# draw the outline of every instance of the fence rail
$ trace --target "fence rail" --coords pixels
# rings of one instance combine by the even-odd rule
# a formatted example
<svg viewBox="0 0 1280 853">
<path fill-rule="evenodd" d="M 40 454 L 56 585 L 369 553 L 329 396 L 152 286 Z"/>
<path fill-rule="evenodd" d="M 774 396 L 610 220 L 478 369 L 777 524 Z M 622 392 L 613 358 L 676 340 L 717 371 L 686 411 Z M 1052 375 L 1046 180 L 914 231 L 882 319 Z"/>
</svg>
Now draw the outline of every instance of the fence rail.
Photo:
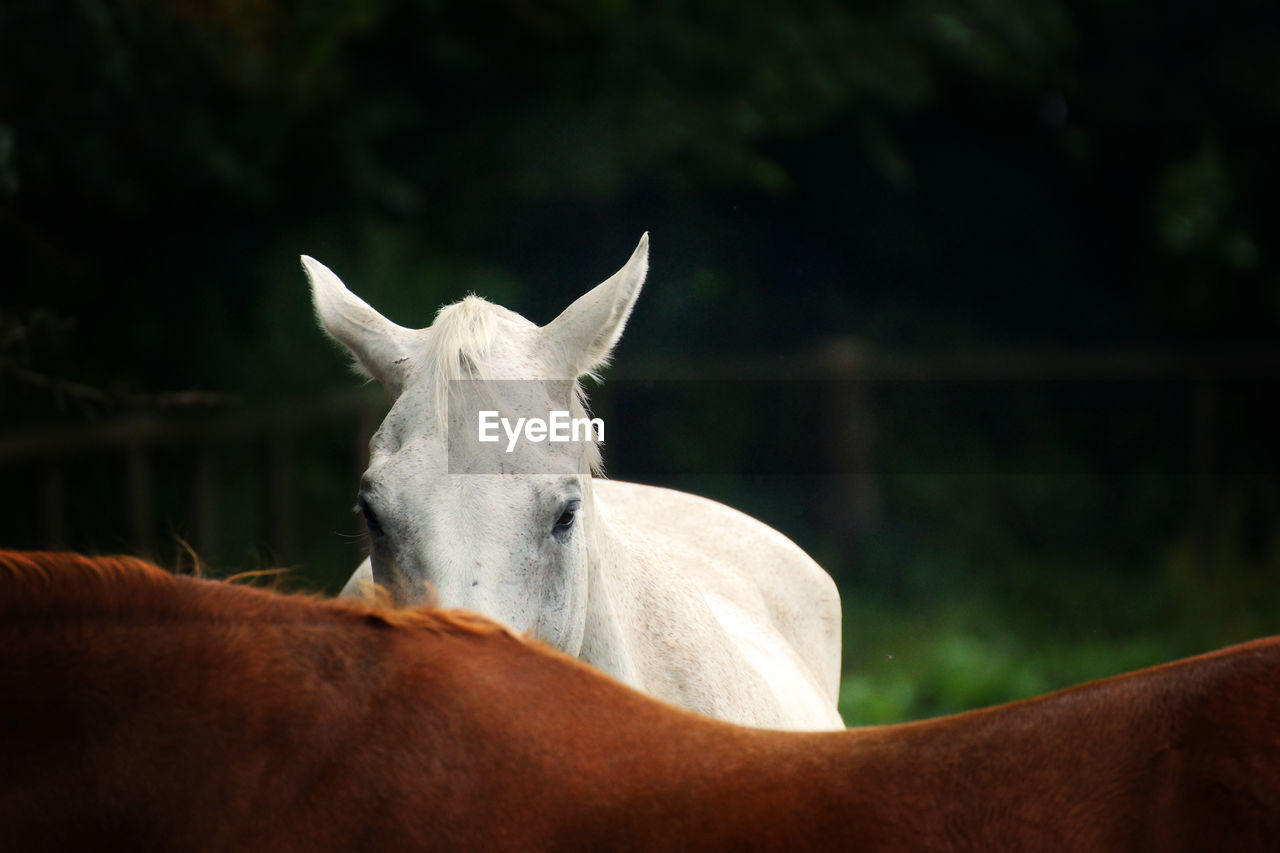
<svg viewBox="0 0 1280 853">
<path fill-rule="evenodd" d="M 878 383 L 916 380 L 949 381 L 1099 382 L 1172 381 L 1186 383 L 1189 469 L 1194 473 L 1197 506 L 1213 504 L 1221 437 L 1217 389 L 1223 381 L 1236 378 L 1280 379 L 1280 348 L 1199 352 L 1157 350 L 976 352 L 945 355 L 888 353 L 847 340 L 830 340 L 813 349 L 788 355 L 719 357 L 680 362 L 657 359 L 611 370 L 612 380 L 763 380 L 789 382 L 823 380 L 824 408 L 840 426 L 824 449 L 830 470 L 857 473 L 831 480 L 827 526 L 843 539 L 876 522 L 881 508 L 876 472 L 875 412 L 868 391 Z M 249 441 L 267 447 L 263 494 L 269 496 L 270 537 L 274 554 L 285 563 L 299 553 L 296 444 L 301 434 L 323 423 L 349 431 L 351 483 L 366 466 L 367 441 L 385 408 L 385 399 L 375 389 L 359 388 L 258 408 L 225 407 L 195 410 L 138 411 L 86 423 L 17 428 L 0 432 L 0 469 L 34 465 L 39 472 L 39 501 L 43 543 L 55 548 L 73 542 L 67 485 L 70 472 L 87 460 L 117 459 L 121 470 L 120 499 L 125 504 L 129 541 L 140 554 L 155 554 L 158 533 L 155 459 L 163 451 L 176 451 L 190 458 L 189 510 L 193 545 L 202 553 L 214 553 L 223 501 L 219 457 L 229 443 Z"/>
<path fill-rule="evenodd" d="M 1280 349 L 1269 347 L 1232 348 L 1207 351 L 1160 349 L 1093 350 L 1010 350 L 943 354 L 891 352 L 872 348 L 855 339 L 828 339 L 808 350 L 785 355 L 710 357 L 693 363 L 659 360 L 614 370 L 610 377 L 640 381 L 660 379 L 739 380 L 823 383 L 828 421 L 842 426 L 827 438 L 827 470 L 848 472 L 850 476 L 830 478 L 825 502 L 826 528 L 848 544 L 879 523 L 881 506 L 880 489 L 877 480 L 875 414 L 871 391 L 880 384 L 903 382 L 1090 382 L 1108 384 L 1173 381 L 1186 387 L 1185 421 L 1189 438 L 1185 451 L 1193 481 L 1195 523 L 1201 562 L 1207 561 L 1209 527 L 1217 497 L 1222 430 L 1219 388 L 1227 381 L 1241 379 L 1280 380 Z M 1259 416 L 1280 411 L 1274 404 L 1259 407 Z M 1280 420 L 1274 433 L 1280 436 Z"/>
<path fill-rule="evenodd" d="M 43 538 L 48 547 L 64 547 L 72 541 L 67 485 L 68 469 L 88 459 L 118 458 L 122 475 L 121 497 L 126 507 L 129 541 L 138 553 L 150 556 L 156 554 L 157 509 L 155 460 L 160 451 L 172 449 L 190 456 L 189 510 L 192 521 L 192 544 L 200 554 L 216 554 L 218 520 L 222 503 L 218 459 L 226 446 L 242 442 L 264 443 L 267 449 L 263 488 L 269 499 L 272 552 L 283 562 L 290 562 L 299 551 L 294 444 L 301 432 L 323 424 L 344 424 L 353 436 L 348 464 L 356 477 L 367 465 L 367 441 L 385 404 L 379 393 L 364 389 L 351 389 L 259 408 L 179 409 L 133 412 L 86 423 L 25 427 L 0 433 L 0 469 L 36 464 L 41 470 L 40 495 Z"/>
</svg>

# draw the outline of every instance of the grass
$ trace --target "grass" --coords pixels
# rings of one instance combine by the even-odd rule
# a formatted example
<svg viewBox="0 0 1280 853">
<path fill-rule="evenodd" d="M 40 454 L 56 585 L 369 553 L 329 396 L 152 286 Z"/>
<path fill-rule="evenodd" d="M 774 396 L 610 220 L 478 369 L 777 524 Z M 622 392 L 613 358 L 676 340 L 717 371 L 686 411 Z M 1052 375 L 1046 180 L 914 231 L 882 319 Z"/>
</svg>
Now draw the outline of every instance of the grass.
<svg viewBox="0 0 1280 853">
<path fill-rule="evenodd" d="M 1180 655 L 1165 638 L 1155 634 L 1106 639 L 1058 638 L 1024 635 L 1011 625 L 998 606 L 986 601 L 950 602 L 912 609 L 862 604 L 846 609 L 846 634 L 856 638 L 846 643 L 845 675 L 841 687 L 840 710 L 848 725 L 880 724 L 937 716 L 1037 695 L 1078 683 L 1146 666 Z"/>
<path fill-rule="evenodd" d="M 861 597 L 848 588 L 843 591 L 845 636 L 844 669 L 839 708 L 848 726 L 883 724 L 943 715 L 1019 699 L 1202 652 L 1250 638 L 1280 632 L 1280 611 L 1257 571 L 1196 577 L 1182 571 L 1176 554 L 1157 576 L 1133 577 L 1046 568 L 1013 581 L 1006 579 L 983 592 L 951 593 L 913 603 Z"/>
</svg>

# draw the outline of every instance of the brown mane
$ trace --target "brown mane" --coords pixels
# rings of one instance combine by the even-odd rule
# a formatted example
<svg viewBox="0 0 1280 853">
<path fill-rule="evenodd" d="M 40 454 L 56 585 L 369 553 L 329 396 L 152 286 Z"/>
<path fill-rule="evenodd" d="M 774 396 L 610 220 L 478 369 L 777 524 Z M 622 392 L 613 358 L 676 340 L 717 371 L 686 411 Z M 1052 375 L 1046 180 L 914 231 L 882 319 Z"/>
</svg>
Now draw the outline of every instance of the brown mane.
<svg viewBox="0 0 1280 853">
<path fill-rule="evenodd" d="M 172 576 L 157 566 L 137 558 L 123 555 L 95 557 L 63 552 L 22 552 L 0 551 L 0 583 L 6 593 L 5 600 L 16 594 L 38 595 L 42 593 L 51 593 L 57 588 L 70 582 L 80 585 L 84 593 L 100 592 L 126 582 L 162 583 L 162 579 L 171 580 Z"/>
<path fill-rule="evenodd" d="M 503 625 L 471 612 L 428 607 L 397 608 L 388 596 L 376 596 L 371 600 L 331 600 L 304 593 L 283 594 L 243 584 L 172 573 L 150 562 L 129 555 L 88 556 L 67 552 L 24 552 L 0 551 L 0 618 L 25 614 L 49 616 L 57 612 L 73 612 L 79 615 L 111 613 L 122 619 L 128 612 L 144 615 L 149 619 L 278 622 L 316 619 L 320 613 L 341 618 L 357 618 L 394 628 L 454 634 L 515 636 Z M 191 592 L 196 592 L 199 606 L 193 606 Z"/>
</svg>

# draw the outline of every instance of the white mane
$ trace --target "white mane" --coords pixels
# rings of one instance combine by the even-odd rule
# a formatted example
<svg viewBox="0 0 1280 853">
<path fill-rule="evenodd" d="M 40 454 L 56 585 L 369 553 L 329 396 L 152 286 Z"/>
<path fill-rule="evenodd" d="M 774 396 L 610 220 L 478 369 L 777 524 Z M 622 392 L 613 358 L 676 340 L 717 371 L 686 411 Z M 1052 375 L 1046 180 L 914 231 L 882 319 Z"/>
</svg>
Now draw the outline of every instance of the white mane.
<svg viewBox="0 0 1280 853">
<path fill-rule="evenodd" d="M 447 416 L 452 381 L 477 380 L 483 381 L 516 378 L 541 379 L 545 377 L 516 377 L 495 375 L 491 359 L 493 344 L 500 334 L 500 323 L 507 322 L 530 328 L 536 326 L 519 314 L 471 293 L 463 299 L 440 308 L 430 328 L 422 362 L 412 366 L 418 381 L 434 381 L 433 398 L 437 419 L 443 421 Z M 587 417 L 587 394 L 577 378 L 564 379 L 571 389 L 569 405 L 570 418 L 576 419 Z M 600 477 L 603 472 L 602 454 L 598 443 L 593 436 L 583 447 L 583 472 Z M 491 387 L 500 388 L 500 383 Z"/>
</svg>

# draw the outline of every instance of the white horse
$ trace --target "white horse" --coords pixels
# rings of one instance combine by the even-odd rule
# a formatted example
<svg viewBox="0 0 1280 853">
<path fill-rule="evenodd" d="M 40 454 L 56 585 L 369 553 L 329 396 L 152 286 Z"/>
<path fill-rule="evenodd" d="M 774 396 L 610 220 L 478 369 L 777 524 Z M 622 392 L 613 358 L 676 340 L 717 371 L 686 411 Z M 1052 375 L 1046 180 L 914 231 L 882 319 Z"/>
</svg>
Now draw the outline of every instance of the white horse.
<svg viewBox="0 0 1280 853">
<path fill-rule="evenodd" d="M 356 296 L 323 264 L 303 256 L 318 317 L 326 332 L 352 352 L 359 370 L 383 383 L 394 404 L 370 443 L 370 463 L 360 485 L 359 504 L 371 537 L 371 556 L 342 591 L 349 595 L 373 579 L 404 605 L 422 601 L 429 583 L 443 605 L 471 609 L 534 635 L 631 685 L 676 705 L 733 722 L 761 727 L 817 730 L 843 727 L 836 705 L 840 674 L 841 618 L 838 592 L 831 578 L 795 544 L 775 530 L 727 506 L 683 492 L 599 478 L 599 449 L 595 441 L 526 443 L 512 456 L 502 429 L 497 442 L 479 443 L 476 419 L 480 410 L 514 413 L 565 411 L 577 418 L 585 415 L 580 379 L 602 368 L 623 331 L 647 272 L 647 233 L 626 265 L 543 327 L 474 295 L 440 310 L 430 328 L 413 330 L 393 324 Z"/>
</svg>

